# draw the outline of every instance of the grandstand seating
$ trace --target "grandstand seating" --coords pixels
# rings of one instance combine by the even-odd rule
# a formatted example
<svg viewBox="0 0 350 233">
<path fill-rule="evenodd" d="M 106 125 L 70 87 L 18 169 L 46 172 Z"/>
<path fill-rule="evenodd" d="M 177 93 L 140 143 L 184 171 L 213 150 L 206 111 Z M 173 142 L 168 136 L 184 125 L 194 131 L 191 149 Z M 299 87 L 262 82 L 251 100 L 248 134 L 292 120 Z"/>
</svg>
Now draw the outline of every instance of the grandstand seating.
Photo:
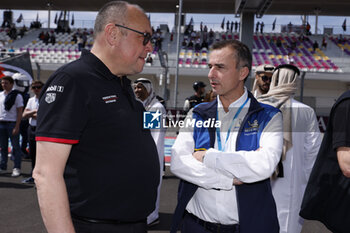
<svg viewBox="0 0 350 233">
<path fill-rule="evenodd" d="M 263 64 L 271 64 L 275 66 L 282 64 L 288 63 L 293 59 L 293 63 L 303 71 L 338 72 L 342 70 L 320 49 L 313 50 L 312 41 L 306 37 L 302 41 L 294 34 L 268 33 L 262 34 L 258 33 L 254 34 L 252 54 L 253 60 L 253 67 Z M 72 42 L 72 38 L 74 34 L 82 32 L 82 29 L 73 29 L 71 33 L 56 33 L 56 44 L 45 44 L 42 40 L 36 39 L 27 44 L 15 50 L 20 52 L 27 51 L 30 53 L 32 62 L 45 63 L 55 63 L 62 64 L 73 61 L 79 58 L 81 53 L 76 43 Z M 204 47 L 200 49 L 193 45 L 189 46 L 183 45 L 179 54 L 179 66 L 186 68 L 207 68 L 208 54 L 208 49 Z M 222 40 L 231 39 L 239 39 L 238 33 L 220 32 L 215 32 L 214 38 L 209 38 L 209 43 Z M 350 55 L 350 39 L 345 39 L 339 43 L 338 38 L 330 36 L 329 40 L 333 41 L 345 54 Z M 204 37 L 203 33 L 197 32 L 196 37 L 182 35 L 181 41 L 197 43 L 201 43 Z M 88 35 L 86 48 L 91 48 L 93 42 L 92 29 L 87 31 Z M 170 33 L 163 35 L 166 42 L 175 47 L 175 41 L 170 41 Z M 11 41 L 3 29 L 0 33 L 0 39 L 7 41 Z M 157 52 L 159 47 L 155 47 L 151 55 L 154 61 L 158 59 Z M 160 62 L 153 62 L 153 64 L 146 64 L 149 66 L 158 66 Z M 281 40 L 281 46 L 277 46 L 276 40 Z"/>
<path fill-rule="evenodd" d="M 69 33 L 63 33 L 61 32 L 56 34 L 56 42 L 54 45 L 50 43 L 46 44 L 38 38 L 34 40 L 28 44 L 18 49 L 20 52 L 24 51 L 28 51 L 31 55 L 31 61 L 41 63 L 66 63 L 75 60 L 79 58 L 81 53 L 78 48 L 78 45 L 74 42 L 72 40 L 73 35 L 83 30 L 80 29 L 76 29 Z M 86 48 L 91 48 L 93 41 L 92 34 L 92 30 L 86 32 L 88 33 L 87 39 Z"/>
<path fill-rule="evenodd" d="M 273 34 L 267 34 L 261 35 L 254 35 L 253 54 L 253 66 L 257 66 L 263 64 L 271 64 L 275 66 L 280 64 L 284 64 L 289 63 L 288 59 L 288 55 L 293 59 L 296 66 L 303 71 L 313 71 L 330 72 L 341 71 L 330 59 L 330 58 L 325 55 L 323 51 L 318 48 L 314 51 L 313 48 L 312 43 L 306 36 L 306 40 L 300 41 L 295 35 Z M 279 48 L 275 42 L 279 39 L 283 43 Z M 292 45 L 293 41 L 296 45 L 294 49 Z"/>
<path fill-rule="evenodd" d="M 282 34 L 255 34 L 253 42 L 253 67 L 263 64 L 271 64 L 275 66 L 288 63 L 293 59 L 293 64 L 303 71 L 335 72 L 336 71 L 341 72 L 341 69 L 332 62 L 330 58 L 325 55 L 323 51 L 319 49 L 313 50 L 312 42 L 307 38 L 301 42 L 294 34 Z M 180 67 L 205 68 L 207 67 L 207 54 L 208 52 L 206 48 L 196 51 L 191 47 L 182 46 L 179 56 L 180 57 L 179 61 Z M 238 34 L 236 33 L 216 32 L 214 37 L 216 41 L 231 39 L 238 39 Z M 281 40 L 282 46 L 278 47 L 276 44 L 277 39 Z M 350 45 L 344 45 L 344 47 L 348 48 L 350 53 Z M 185 41 L 189 41 L 187 37 L 183 37 Z M 295 44 L 293 48 L 293 43 Z"/>
<path fill-rule="evenodd" d="M 12 42 L 12 39 L 7 35 L 8 31 L 6 29 L 0 28 L 0 41 L 1 41 L 5 44 L 3 45 L 7 45 Z"/>
<path fill-rule="evenodd" d="M 331 36 L 330 35 L 330 40 L 335 44 L 341 49 L 343 50 L 345 54 L 350 56 L 350 38 L 339 38 Z"/>
</svg>

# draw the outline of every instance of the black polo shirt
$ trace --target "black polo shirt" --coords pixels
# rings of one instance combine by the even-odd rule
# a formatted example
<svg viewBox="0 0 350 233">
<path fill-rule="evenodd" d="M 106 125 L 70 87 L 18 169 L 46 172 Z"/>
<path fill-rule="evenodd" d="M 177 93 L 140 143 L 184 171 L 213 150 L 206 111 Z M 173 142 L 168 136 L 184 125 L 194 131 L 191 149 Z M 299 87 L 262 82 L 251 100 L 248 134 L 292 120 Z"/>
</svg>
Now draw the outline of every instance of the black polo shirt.
<svg viewBox="0 0 350 233">
<path fill-rule="evenodd" d="M 125 221 L 139 220 L 147 217 L 154 208 L 159 180 L 159 166 L 157 149 L 149 130 L 143 130 L 143 113 L 144 109 L 141 103 L 135 99 L 129 80 L 125 77 L 120 78 L 112 74 L 106 66 L 93 54 L 85 50 L 82 54 L 81 58 L 62 67 L 53 74 L 45 85 L 41 94 L 37 123 L 36 140 L 72 144 L 72 149 L 65 169 L 64 176 L 67 188 L 71 211 L 75 215 L 97 219 L 105 219 Z"/>
</svg>

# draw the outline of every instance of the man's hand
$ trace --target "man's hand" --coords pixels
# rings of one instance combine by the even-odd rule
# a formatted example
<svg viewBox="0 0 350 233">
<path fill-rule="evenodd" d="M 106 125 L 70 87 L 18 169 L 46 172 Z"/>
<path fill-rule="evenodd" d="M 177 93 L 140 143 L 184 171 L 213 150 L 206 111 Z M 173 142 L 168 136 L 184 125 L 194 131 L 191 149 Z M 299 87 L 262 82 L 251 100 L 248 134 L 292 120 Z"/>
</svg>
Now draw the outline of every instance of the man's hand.
<svg viewBox="0 0 350 233">
<path fill-rule="evenodd" d="M 233 181 L 233 185 L 240 185 L 244 183 L 236 178 L 234 178 Z"/>
<path fill-rule="evenodd" d="M 12 135 L 17 135 L 19 132 L 19 127 L 14 127 L 12 131 Z"/>
<path fill-rule="evenodd" d="M 350 178 L 350 147 L 340 147 L 338 148 L 337 149 L 337 156 L 339 165 L 344 176 L 345 176 L 348 178 Z"/>
<path fill-rule="evenodd" d="M 206 151 L 197 151 L 192 154 L 194 158 L 196 158 L 198 161 L 203 162 L 203 159 L 205 155 Z"/>
</svg>

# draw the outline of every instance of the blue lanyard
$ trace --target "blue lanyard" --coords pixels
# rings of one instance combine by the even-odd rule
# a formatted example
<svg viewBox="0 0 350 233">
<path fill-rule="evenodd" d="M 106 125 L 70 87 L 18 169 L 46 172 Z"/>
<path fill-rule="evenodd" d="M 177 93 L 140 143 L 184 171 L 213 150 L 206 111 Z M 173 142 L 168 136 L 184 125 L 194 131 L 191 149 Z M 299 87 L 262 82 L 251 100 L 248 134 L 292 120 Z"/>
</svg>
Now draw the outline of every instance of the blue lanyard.
<svg viewBox="0 0 350 233">
<path fill-rule="evenodd" d="M 216 128 L 217 140 L 218 144 L 218 148 L 220 151 L 224 151 L 225 147 L 229 137 L 231 129 L 236 118 L 237 118 L 241 111 L 248 101 L 248 96 L 244 103 L 240 106 L 233 118 L 229 127 L 226 138 L 225 143 L 223 148 L 221 142 L 220 129 L 218 128 Z M 219 120 L 218 115 L 218 110 L 217 113 L 217 120 Z"/>
</svg>

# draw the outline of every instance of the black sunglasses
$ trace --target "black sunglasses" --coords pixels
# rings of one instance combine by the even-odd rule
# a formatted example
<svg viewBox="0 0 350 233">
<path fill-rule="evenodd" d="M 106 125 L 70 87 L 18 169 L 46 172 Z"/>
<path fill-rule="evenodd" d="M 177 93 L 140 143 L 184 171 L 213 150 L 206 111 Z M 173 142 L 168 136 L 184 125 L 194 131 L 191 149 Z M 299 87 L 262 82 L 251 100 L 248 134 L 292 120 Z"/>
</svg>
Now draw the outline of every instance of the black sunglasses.
<svg viewBox="0 0 350 233">
<path fill-rule="evenodd" d="M 139 34 L 143 35 L 144 38 L 143 43 L 144 46 L 148 44 L 148 43 L 151 39 L 152 37 L 150 33 L 146 32 L 141 32 L 134 29 L 132 29 L 128 27 L 118 24 L 115 24 L 115 26 L 130 30 Z"/>
<path fill-rule="evenodd" d="M 32 89 L 41 89 L 43 87 L 41 86 L 32 86 Z"/>
<path fill-rule="evenodd" d="M 263 76 L 261 76 L 262 81 L 266 82 L 267 81 L 271 81 L 271 78 L 273 77 L 269 77 L 265 75 Z"/>
</svg>

